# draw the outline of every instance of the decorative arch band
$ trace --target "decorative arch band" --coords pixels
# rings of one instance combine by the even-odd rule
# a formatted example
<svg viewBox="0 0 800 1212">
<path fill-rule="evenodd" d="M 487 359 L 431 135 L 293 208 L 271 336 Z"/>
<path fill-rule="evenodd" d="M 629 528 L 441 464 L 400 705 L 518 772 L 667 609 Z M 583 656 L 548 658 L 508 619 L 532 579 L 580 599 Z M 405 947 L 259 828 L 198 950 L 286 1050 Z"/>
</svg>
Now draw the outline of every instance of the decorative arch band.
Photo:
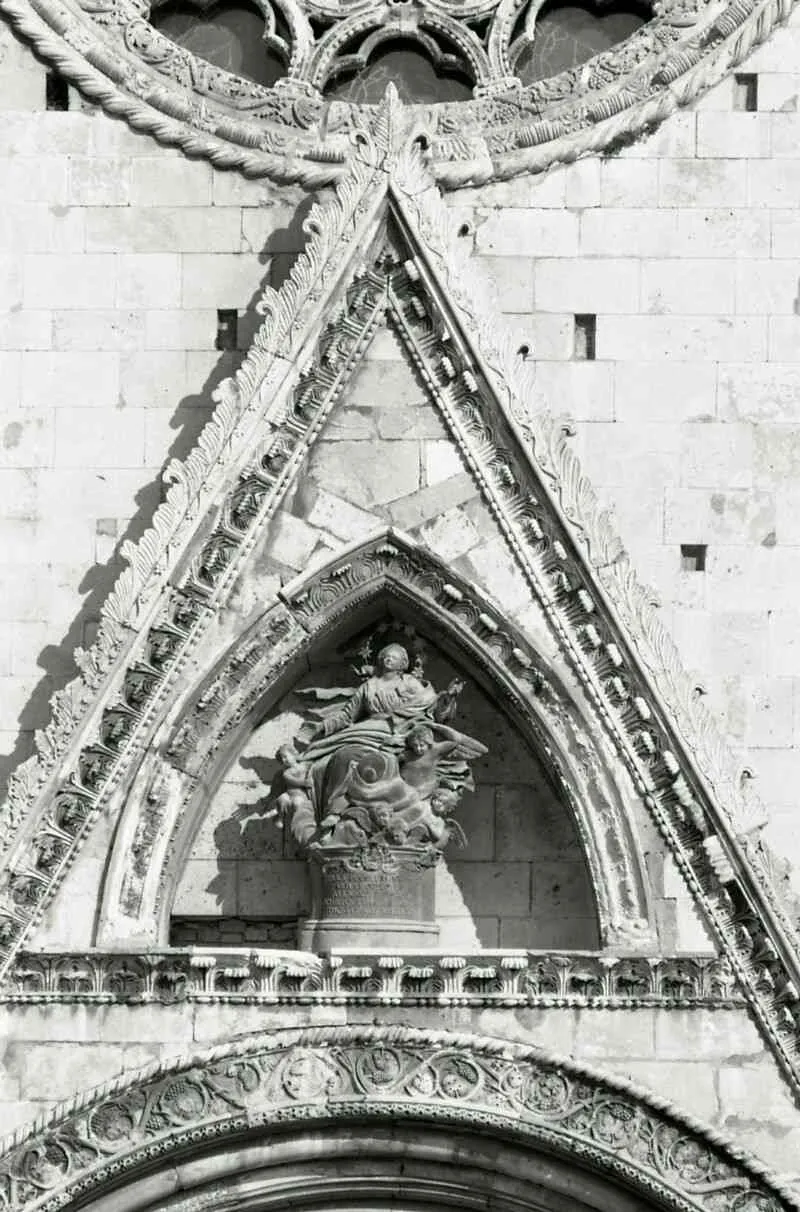
<svg viewBox="0 0 800 1212">
<path fill-rule="evenodd" d="M 51 1212 L 84 1208 L 113 1187 L 115 1207 L 126 1208 L 125 1188 L 143 1174 L 161 1171 L 237 1142 L 267 1143 L 297 1126 L 304 1132 L 327 1125 L 426 1125 L 518 1141 L 523 1147 L 565 1159 L 632 1191 L 653 1206 L 689 1212 L 780 1212 L 796 1207 L 791 1198 L 757 1166 L 712 1133 L 628 1085 L 535 1049 L 492 1039 L 398 1027 L 321 1027 L 258 1036 L 126 1076 L 59 1107 L 49 1120 L 6 1140 L 0 1161 L 0 1206 L 7 1212 Z"/>
</svg>

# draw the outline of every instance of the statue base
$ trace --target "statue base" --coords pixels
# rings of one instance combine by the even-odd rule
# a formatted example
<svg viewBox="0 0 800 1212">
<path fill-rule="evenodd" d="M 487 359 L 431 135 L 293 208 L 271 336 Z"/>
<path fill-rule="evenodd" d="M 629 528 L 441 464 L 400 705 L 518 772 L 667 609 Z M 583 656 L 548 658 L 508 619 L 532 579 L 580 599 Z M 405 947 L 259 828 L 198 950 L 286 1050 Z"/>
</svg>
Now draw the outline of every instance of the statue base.
<svg viewBox="0 0 800 1212">
<path fill-rule="evenodd" d="M 312 845 L 308 853 L 312 899 L 312 914 L 299 924 L 298 943 L 299 949 L 320 952 L 341 949 L 372 949 L 411 950 L 437 947 L 439 930 L 434 918 L 435 868 L 442 854 L 432 847 L 389 847 L 385 846 L 327 847 Z"/>
</svg>

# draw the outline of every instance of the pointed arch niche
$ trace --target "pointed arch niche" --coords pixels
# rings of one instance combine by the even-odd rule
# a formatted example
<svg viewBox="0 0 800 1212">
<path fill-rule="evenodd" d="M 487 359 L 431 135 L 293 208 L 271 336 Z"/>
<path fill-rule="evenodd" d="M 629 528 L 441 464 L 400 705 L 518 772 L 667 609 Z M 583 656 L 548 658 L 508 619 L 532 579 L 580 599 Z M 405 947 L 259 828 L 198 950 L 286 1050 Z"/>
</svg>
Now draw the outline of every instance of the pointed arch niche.
<svg viewBox="0 0 800 1212">
<path fill-rule="evenodd" d="M 426 674 L 438 687 L 457 671 L 467 681 L 456 723 L 488 745 L 489 753 L 474 766 L 476 791 L 465 797 L 459 815 L 470 841 L 464 852 L 448 848 L 436 895 L 442 947 L 472 951 L 499 947 L 591 949 L 613 946 L 647 950 L 657 941 L 651 895 L 636 829 L 632 790 L 614 764 L 578 693 L 471 583 L 462 580 L 420 544 L 389 529 L 289 584 L 195 687 L 145 760 L 131 786 L 107 871 L 98 944 L 294 946 L 295 920 L 307 907 L 305 865 L 264 812 L 278 745 L 290 739 L 300 723 L 296 690 L 315 684 L 347 684 L 352 678 L 343 651 L 386 621 L 412 629 L 428 647 Z"/>
</svg>

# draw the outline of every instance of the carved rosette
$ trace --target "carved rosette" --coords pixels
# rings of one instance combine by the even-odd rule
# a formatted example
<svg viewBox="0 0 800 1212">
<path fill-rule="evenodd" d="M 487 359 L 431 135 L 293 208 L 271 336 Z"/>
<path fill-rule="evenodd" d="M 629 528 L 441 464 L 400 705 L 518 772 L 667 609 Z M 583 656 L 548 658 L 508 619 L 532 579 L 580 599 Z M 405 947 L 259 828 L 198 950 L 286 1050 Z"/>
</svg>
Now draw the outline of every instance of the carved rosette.
<svg viewBox="0 0 800 1212">
<path fill-rule="evenodd" d="M 434 918 L 435 871 L 442 853 L 431 845 L 399 847 L 373 845 L 360 848 L 311 846 L 308 853 L 313 912 L 300 925 L 298 944 L 303 951 L 326 952 L 339 949 L 366 948 L 393 948 L 404 950 L 437 946 L 439 930 Z"/>
</svg>

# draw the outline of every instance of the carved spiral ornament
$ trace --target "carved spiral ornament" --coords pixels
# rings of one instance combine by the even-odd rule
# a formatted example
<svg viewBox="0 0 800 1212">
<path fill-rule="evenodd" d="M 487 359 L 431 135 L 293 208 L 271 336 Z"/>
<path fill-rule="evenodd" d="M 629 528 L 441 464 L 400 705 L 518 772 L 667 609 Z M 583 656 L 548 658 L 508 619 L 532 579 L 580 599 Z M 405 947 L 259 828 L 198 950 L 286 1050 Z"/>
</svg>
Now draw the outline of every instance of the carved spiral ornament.
<svg viewBox="0 0 800 1212">
<path fill-rule="evenodd" d="M 273 65 L 258 80 L 228 69 L 242 65 L 223 52 L 215 64 L 203 55 L 213 39 L 203 28 L 222 9 L 214 0 L 194 0 L 196 27 L 181 7 L 187 39 L 168 37 L 171 0 L 157 0 L 152 12 L 147 0 L 0 0 L 0 10 L 89 98 L 164 142 L 252 175 L 316 186 L 332 181 L 342 172 L 355 129 L 373 127 L 378 118 L 375 90 L 400 81 L 392 47 L 418 55 L 436 88 L 420 87 L 405 97 L 427 129 L 433 172 L 445 188 L 500 180 L 617 147 L 649 129 L 718 81 L 789 15 L 794 0 L 654 0 L 632 0 L 621 13 L 610 0 L 599 0 L 593 10 L 599 22 L 611 15 L 605 36 L 585 45 L 581 54 L 552 62 L 548 74 L 546 48 L 554 33 L 545 27 L 553 8 L 540 0 L 260 0 L 248 15 L 246 3 L 237 8 L 238 18 L 252 23 L 239 29 L 239 39 L 250 64 L 261 55 Z M 361 81 L 377 58 L 384 57 L 370 90 L 340 92 L 342 79 Z M 613 29 L 621 40 L 592 55 Z"/>
</svg>

